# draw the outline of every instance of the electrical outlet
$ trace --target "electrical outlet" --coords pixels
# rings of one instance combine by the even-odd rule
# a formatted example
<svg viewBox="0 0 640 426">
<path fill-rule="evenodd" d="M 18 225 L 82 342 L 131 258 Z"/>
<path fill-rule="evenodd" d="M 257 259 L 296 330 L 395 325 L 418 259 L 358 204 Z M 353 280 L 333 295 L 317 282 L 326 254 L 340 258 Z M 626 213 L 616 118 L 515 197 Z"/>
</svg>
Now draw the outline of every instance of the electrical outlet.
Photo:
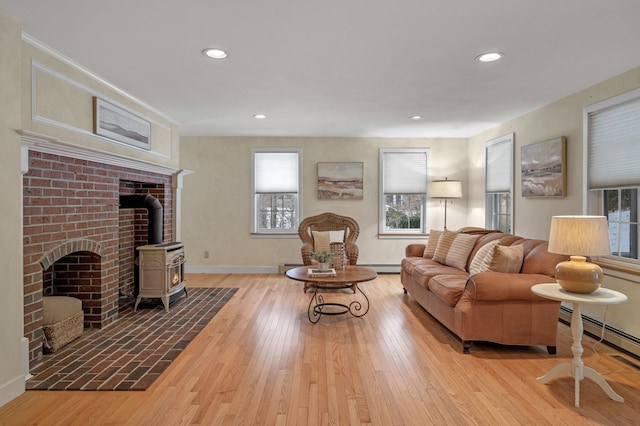
<svg viewBox="0 0 640 426">
<path fill-rule="evenodd" d="M 209 251 L 204 251 L 204 257 L 205 259 L 209 258 Z"/>
</svg>

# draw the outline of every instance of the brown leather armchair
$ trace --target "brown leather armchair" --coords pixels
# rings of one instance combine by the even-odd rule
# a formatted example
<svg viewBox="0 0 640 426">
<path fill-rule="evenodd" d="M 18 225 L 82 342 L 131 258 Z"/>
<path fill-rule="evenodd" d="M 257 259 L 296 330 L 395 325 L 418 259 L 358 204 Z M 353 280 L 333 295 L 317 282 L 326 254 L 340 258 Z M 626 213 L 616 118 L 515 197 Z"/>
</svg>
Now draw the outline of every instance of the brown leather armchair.
<svg viewBox="0 0 640 426">
<path fill-rule="evenodd" d="M 355 242 L 359 234 L 359 224 L 352 218 L 327 212 L 315 216 L 311 216 L 303 219 L 298 228 L 298 233 L 302 243 L 301 252 L 304 266 L 312 265 L 311 255 L 314 250 L 314 240 L 312 231 L 344 231 L 344 248 L 350 265 L 357 265 L 359 250 Z"/>
</svg>

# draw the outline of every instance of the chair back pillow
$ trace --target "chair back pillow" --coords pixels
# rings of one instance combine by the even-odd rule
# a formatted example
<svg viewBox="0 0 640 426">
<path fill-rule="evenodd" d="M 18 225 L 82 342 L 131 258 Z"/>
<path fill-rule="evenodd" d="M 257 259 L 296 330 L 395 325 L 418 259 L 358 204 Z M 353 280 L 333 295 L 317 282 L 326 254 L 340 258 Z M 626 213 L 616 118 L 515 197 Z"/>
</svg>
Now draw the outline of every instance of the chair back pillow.
<svg viewBox="0 0 640 426">
<path fill-rule="evenodd" d="M 343 229 L 338 231 L 312 231 L 312 233 L 314 244 L 314 251 L 330 251 L 330 243 L 340 243 L 344 242 L 344 238 L 345 232 Z"/>
<path fill-rule="evenodd" d="M 328 231 L 312 231 L 313 238 L 314 244 L 314 251 L 330 251 L 330 235 Z"/>
</svg>

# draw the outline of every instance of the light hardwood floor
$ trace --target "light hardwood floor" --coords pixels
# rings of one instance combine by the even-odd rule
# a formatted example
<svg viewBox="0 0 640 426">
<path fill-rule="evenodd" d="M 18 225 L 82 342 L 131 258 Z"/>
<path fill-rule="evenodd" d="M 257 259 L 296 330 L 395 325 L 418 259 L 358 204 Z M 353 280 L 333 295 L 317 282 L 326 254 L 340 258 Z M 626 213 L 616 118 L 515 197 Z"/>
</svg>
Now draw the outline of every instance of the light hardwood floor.
<svg viewBox="0 0 640 426">
<path fill-rule="evenodd" d="M 361 284 L 371 299 L 371 311 L 361 319 L 347 316 L 323 317 L 315 326 L 308 321 L 306 312 L 310 295 L 302 293 L 301 284 L 280 275 L 224 275 L 188 274 L 189 287 L 237 287 L 241 289 L 148 390 L 139 392 L 29 391 L 0 408 L 0 425 L 172 425 L 189 424 L 212 425 L 234 424 L 299 425 L 331 424 L 352 425 L 458 425 L 577 424 L 620 425 L 640 423 L 640 373 L 610 355 L 616 354 L 633 359 L 605 345 L 597 345 L 598 354 L 591 349 L 595 339 L 584 337 L 584 362 L 599 371 L 626 402 L 612 402 L 596 384 L 586 378 L 582 383 L 581 408 L 574 408 L 573 378 L 559 377 L 546 386 L 534 380 L 562 361 L 571 360 L 569 327 L 559 323 L 558 353 L 554 357 L 541 347 L 508 347 L 486 343 L 474 345 L 469 355 L 462 354 L 460 342 L 402 292 L 398 274 L 381 275 L 374 281 Z M 325 299 L 351 299 L 349 293 L 330 293 Z"/>
</svg>

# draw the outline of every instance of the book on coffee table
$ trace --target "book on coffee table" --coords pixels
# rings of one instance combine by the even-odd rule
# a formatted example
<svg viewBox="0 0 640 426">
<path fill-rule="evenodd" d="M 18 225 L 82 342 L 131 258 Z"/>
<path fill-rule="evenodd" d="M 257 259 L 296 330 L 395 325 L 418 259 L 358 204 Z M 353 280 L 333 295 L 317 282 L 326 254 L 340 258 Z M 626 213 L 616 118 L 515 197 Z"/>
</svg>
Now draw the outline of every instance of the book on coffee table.
<svg viewBox="0 0 640 426">
<path fill-rule="evenodd" d="M 337 276 L 336 272 L 334 268 L 325 271 L 323 271 L 319 269 L 308 269 L 306 274 L 310 277 L 328 277 Z"/>
</svg>

